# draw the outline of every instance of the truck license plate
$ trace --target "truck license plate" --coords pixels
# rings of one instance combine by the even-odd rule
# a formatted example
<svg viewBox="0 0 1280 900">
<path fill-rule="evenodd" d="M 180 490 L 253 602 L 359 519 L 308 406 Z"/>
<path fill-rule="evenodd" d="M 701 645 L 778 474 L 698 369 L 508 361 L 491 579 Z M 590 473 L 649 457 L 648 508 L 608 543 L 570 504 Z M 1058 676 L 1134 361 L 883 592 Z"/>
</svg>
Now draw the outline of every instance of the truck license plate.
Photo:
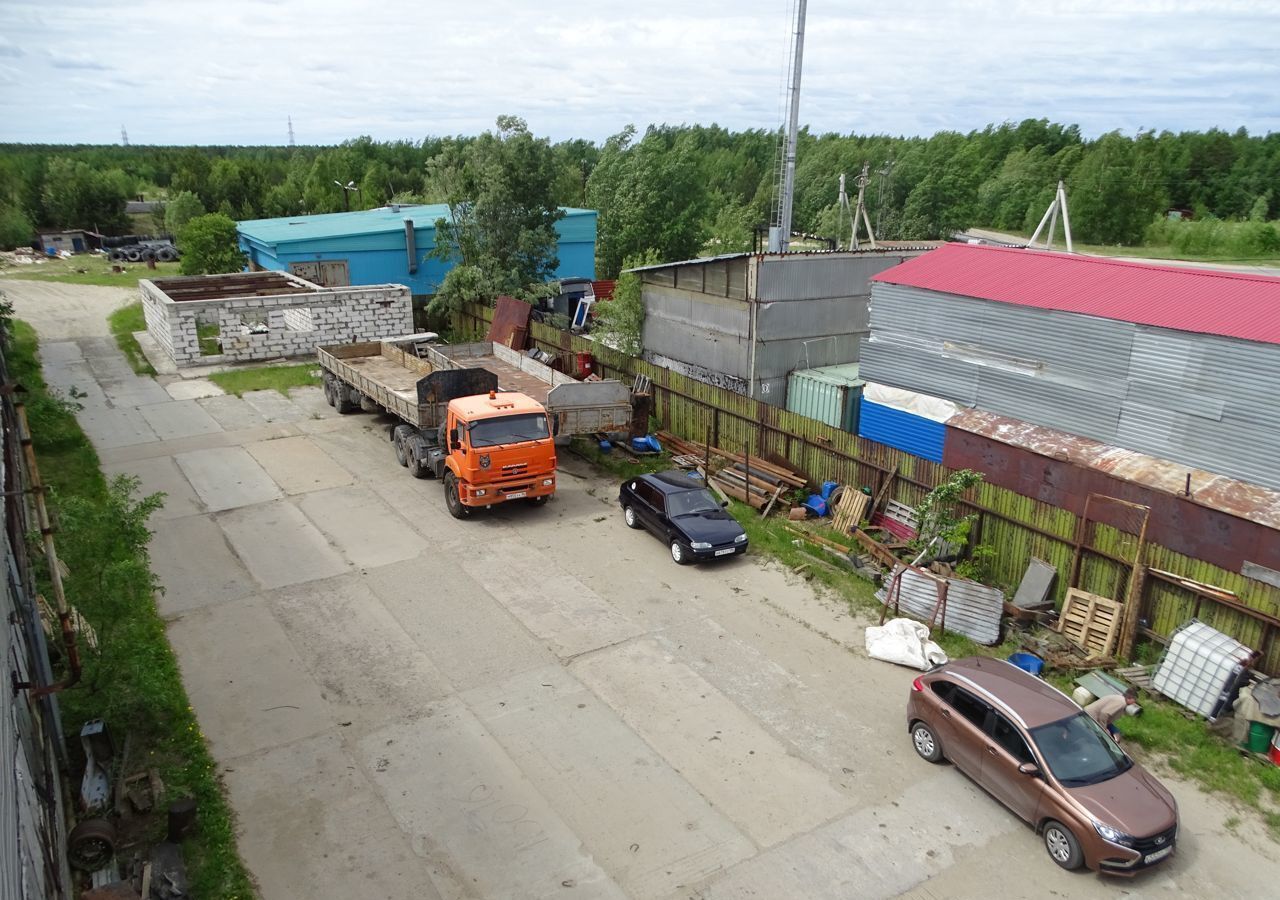
<svg viewBox="0 0 1280 900">
<path fill-rule="evenodd" d="M 506 494 L 506 499 L 510 500 L 513 499 L 518 499 L 526 497 L 527 493 L 526 491 L 522 491 L 518 492 L 514 492 Z"/>
<path fill-rule="evenodd" d="M 716 550 L 714 556 L 722 556 L 734 553 L 736 548 L 727 548 L 726 549 Z"/>
<path fill-rule="evenodd" d="M 1173 851 L 1173 847 L 1171 846 L 1162 849 L 1153 853 L 1149 854 L 1144 857 L 1144 864 L 1150 864 L 1160 860 L 1166 857 Z"/>
</svg>

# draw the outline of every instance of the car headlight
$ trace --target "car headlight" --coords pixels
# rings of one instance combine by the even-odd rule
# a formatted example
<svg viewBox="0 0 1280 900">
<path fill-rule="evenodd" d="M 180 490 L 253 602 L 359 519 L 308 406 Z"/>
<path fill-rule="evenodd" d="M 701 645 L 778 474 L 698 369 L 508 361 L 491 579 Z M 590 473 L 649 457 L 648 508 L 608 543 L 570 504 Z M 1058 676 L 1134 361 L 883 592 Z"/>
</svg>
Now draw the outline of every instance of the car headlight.
<svg viewBox="0 0 1280 900">
<path fill-rule="evenodd" d="M 745 533 L 736 536 L 734 540 L 735 543 L 742 543 L 746 542 L 747 538 Z"/>
<path fill-rule="evenodd" d="M 485 489 L 476 489 L 472 491 L 473 495 L 478 497 L 483 496 L 487 493 Z"/>
<path fill-rule="evenodd" d="M 554 484 L 554 479 L 550 478 L 546 478 L 548 479 L 543 479 L 542 484 L 544 486 L 550 486 Z"/>
<path fill-rule="evenodd" d="M 1094 821 L 1093 824 L 1098 834 L 1104 839 L 1108 841 L 1119 845 L 1128 847 L 1132 846 L 1135 841 L 1134 837 L 1100 822 Z"/>
<path fill-rule="evenodd" d="M 695 550 L 707 550 L 711 549 L 712 545 L 710 542 L 696 541 L 691 543 L 691 548 Z"/>
</svg>

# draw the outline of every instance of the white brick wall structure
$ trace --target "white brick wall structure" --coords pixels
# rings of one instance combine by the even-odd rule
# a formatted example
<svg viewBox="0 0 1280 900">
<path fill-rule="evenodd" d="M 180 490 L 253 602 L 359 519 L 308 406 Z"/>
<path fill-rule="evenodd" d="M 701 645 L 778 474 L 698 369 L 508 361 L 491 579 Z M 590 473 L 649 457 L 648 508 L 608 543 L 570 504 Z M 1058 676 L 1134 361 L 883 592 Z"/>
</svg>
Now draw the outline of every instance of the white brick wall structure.
<svg viewBox="0 0 1280 900">
<path fill-rule="evenodd" d="M 394 284 L 320 289 L 306 293 L 174 301 L 147 279 L 139 282 L 148 331 L 179 367 L 280 358 L 313 356 L 316 345 L 377 340 L 413 333 L 410 288 Z M 218 324 L 222 354 L 201 356 L 197 323 Z"/>
</svg>

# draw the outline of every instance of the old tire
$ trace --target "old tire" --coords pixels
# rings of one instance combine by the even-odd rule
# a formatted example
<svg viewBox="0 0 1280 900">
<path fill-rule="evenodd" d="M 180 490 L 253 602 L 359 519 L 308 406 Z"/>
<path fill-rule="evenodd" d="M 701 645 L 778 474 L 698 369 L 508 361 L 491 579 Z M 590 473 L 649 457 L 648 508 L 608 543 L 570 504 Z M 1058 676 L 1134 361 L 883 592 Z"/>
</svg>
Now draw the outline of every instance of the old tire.
<svg viewBox="0 0 1280 900">
<path fill-rule="evenodd" d="M 125 253 L 117 249 L 110 251 L 108 257 L 111 262 L 120 262 L 125 261 L 126 257 Z"/>
<path fill-rule="evenodd" d="M 458 480 L 452 471 L 447 471 L 444 476 L 443 481 L 446 502 L 450 515 L 456 519 L 465 519 L 469 514 L 469 510 L 460 500 Z"/>
<path fill-rule="evenodd" d="M 638 529 L 642 527 L 633 507 L 628 505 L 623 508 L 624 521 L 629 528 Z"/>
<path fill-rule="evenodd" d="M 943 753 L 941 744 L 932 728 L 924 722 L 916 722 L 911 728 L 911 736 L 913 747 L 921 758 L 931 763 L 940 763 L 943 759 Z"/>
<path fill-rule="evenodd" d="M 177 260 L 177 254 L 172 248 L 164 247 L 156 251 L 156 257 L 159 262 L 171 262 Z"/>
<path fill-rule="evenodd" d="M 128 262 L 137 262 L 141 260 L 141 251 L 135 248 L 125 251 L 125 257 Z"/>
<path fill-rule="evenodd" d="M 686 550 L 679 541 L 673 539 L 670 544 L 670 551 L 673 561 L 678 565 L 687 565 L 691 560 L 690 551 Z"/>
<path fill-rule="evenodd" d="M 73 868 L 88 872 L 96 871 L 108 863 L 114 855 L 117 841 L 116 829 L 108 820 L 100 818 L 82 820 L 67 837 L 67 851 L 68 861 Z"/>
<path fill-rule="evenodd" d="M 1083 852 L 1077 839 L 1070 829 L 1055 820 L 1051 820 L 1043 827 L 1042 834 L 1046 849 L 1053 860 L 1061 867 L 1068 870 L 1078 869 L 1083 863 Z"/>
</svg>

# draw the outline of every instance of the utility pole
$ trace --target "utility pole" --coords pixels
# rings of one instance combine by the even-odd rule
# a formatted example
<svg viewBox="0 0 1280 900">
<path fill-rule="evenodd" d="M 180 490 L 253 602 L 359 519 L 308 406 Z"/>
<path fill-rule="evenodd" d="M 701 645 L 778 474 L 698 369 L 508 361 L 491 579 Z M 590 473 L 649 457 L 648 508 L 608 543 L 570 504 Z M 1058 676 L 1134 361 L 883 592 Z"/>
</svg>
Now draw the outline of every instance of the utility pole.
<svg viewBox="0 0 1280 900">
<path fill-rule="evenodd" d="M 295 137 L 291 119 L 291 114 L 288 118 L 288 146 L 291 148 L 295 147 Z"/>
<path fill-rule="evenodd" d="M 876 173 L 880 176 L 877 180 L 877 216 L 875 227 L 876 233 L 882 233 L 882 215 L 884 208 L 883 196 L 885 189 L 885 182 L 888 181 L 888 187 L 892 197 L 892 173 L 895 162 L 891 155 L 882 168 Z"/>
<path fill-rule="evenodd" d="M 795 171 L 804 34 L 807 6 L 807 0 L 798 0 L 790 85 L 790 108 L 788 122 L 786 147 L 782 164 L 782 183 L 778 219 L 770 235 L 770 251 L 784 252 L 788 249 L 792 222 Z"/>
<path fill-rule="evenodd" d="M 1048 221 L 1048 230 L 1045 241 L 1044 250 L 1052 249 L 1059 211 L 1061 211 L 1067 252 L 1074 253 L 1064 183 L 1059 180 L 1055 197 L 1049 206 L 1028 243 L 1029 248 L 1035 248 L 1035 244 Z"/>
<path fill-rule="evenodd" d="M 869 182 L 869 163 L 864 161 L 863 167 L 857 179 L 858 191 L 856 207 L 853 213 L 852 229 L 850 243 L 850 247 L 855 250 L 859 249 L 858 235 L 861 222 L 866 227 L 868 243 L 871 249 L 876 249 L 876 241 L 865 206 L 865 189 Z"/>
<path fill-rule="evenodd" d="M 350 192 L 354 191 L 358 192 L 359 188 L 355 185 L 354 181 L 348 181 L 345 185 L 341 182 L 336 180 L 333 183 L 339 187 L 343 191 L 344 203 L 344 211 L 350 212 L 349 196 Z"/>
</svg>

